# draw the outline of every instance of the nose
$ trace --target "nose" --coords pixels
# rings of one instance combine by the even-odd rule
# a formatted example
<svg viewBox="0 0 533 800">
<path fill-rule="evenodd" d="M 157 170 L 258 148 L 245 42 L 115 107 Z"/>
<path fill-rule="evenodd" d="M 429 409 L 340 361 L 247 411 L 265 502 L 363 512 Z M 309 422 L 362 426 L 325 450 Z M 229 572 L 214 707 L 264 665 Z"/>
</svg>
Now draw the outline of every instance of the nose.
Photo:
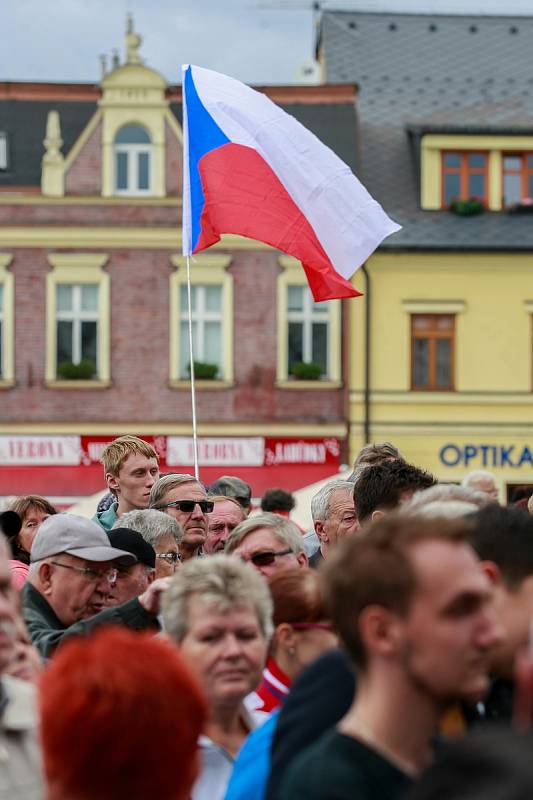
<svg viewBox="0 0 533 800">
<path fill-rule="evenodd" d="M 228 633 L 224 640 L 224 648 L 223 652 L 225 657 L 229 659 L 232 658 L 238 658 L 241 654 L 241 644 L 239 639 L 232 633 Z"/>
<path fill-rule="evenodd" d="M 198 503 L 197 501 L 191 514 L 192 519 L 193 518 L 199 518 L 204 519 L 205 515 Z"/>
<path fill-rule="evenodd" d="M 506 630 L 498 620 L 495 609 L 491 605 L 486 611 L 484 615 L 483 621 L 478 633 L 478 643 L 481 648 L 485 650 L 489 650 L 499 646 L 503 643 L 506 638 Z"/>
</svg>

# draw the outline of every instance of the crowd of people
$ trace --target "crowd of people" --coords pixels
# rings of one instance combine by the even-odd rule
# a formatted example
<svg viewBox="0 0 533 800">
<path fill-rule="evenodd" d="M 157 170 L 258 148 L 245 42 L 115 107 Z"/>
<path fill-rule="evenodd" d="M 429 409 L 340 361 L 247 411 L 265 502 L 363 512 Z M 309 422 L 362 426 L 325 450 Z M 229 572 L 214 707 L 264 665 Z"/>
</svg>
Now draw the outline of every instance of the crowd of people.
<svg viewBox="0 0 533 800">
<path fill-rule="evenodd" d="M 64 800 L 264 800 L 441 800 L 520 800 L 533 797 L 533 643 L 533 499 L 522 498 L 516 506 L 501 506 L 493 475 L 484 471 L 469 474 L 461 486 L 439 484 L 431 474 L 406 460 L 393 444 L 369 444 L 360 451 L 348 480 L 331 479 L 311 501 L 312 530 L 303 530 L 290 518 L 295 501 L 288 491 L 272 487 L 254 509 L 251 487 L 237 476 L 222 476 L 208 488 L 190 474 L 160 474 L 157 452 L 145 441 L 127 434 L 108 444 L 101 456 L 108 490 L 91 519 L 59 511 L 43 496 L 18 497 L 0 515 L 0 756 L 0 798 Z"/>
</svg>

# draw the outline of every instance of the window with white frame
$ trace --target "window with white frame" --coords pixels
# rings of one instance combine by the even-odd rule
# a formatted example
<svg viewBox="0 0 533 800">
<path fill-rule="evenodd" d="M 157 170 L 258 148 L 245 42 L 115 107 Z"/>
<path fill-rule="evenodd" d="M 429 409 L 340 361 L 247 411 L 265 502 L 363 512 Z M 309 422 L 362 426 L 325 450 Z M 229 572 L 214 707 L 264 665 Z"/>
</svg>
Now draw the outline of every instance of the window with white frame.
<svg viewBox="0 0 533 800">
<path fill-rule="evenodd" d="M 207 366 L 196 368 L 197 378 L 208 377 L 221 378 L 223 373 L 223 284 L 212 284 L 202 285 L 196 284 L 191 286 L 191 307 L 193 354 L 193 360 Z M 184 283 L 179 288 L 180 327 L 179 344 L 179 376 L 183 379 L 188 379 L 190 374 L 190 365 L 187 287 Z M 209 370 L 208 364 L 218 367 L 216 373 L 209 375 L 214 369 Z"/>
<path fill-rule="evenodd" d="M 296 364 L 307 363 L 313 363 L 320 366 L 322 376 L 328 376 L 330 371 L 329 358 L 330 314 L 330 301 L 315 303 L 308 286 L 288 284 L 287 289 L 287 325 L 288 347 L 288 374 L 292 374 Z"/>
<path fill-rule="evenodd" d="M 83 377 L 90 378 L 98 376 L 99 298 L 99 285 L 90 283 L 78 284 L 56 283 L 56 360 L 58 377 L 74 377 L 75 368 L 82 364 L 84 371 Z"/>
<path fill-rule="evenodd" d="M 8 157 L 7 134 L 4 132 L 0 131 L 0 171 L 5 171 L 8 167 Z"/>
<path fill-rule="evenodd" d="M 4 321 L 4 287 L 2 283 L 0 283 L 0 379 L 2 379 L 4 375 L 4 348 L 5 344 Z"/>
<path fill-rule="evenodd" d="M 151 192 L 152 176 L 152 142 L 148 133 L 141 125 L 128 124 L 118 130 L 114 142 L 115 190 L 116 194 L 133 195 L 146 195 Z"/>
</svg>

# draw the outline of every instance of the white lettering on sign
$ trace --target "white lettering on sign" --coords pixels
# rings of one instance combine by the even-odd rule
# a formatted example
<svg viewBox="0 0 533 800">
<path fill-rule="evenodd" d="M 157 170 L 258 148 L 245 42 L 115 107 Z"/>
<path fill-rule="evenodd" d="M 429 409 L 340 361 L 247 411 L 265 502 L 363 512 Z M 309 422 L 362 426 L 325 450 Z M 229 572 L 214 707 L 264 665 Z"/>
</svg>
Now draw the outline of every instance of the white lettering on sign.
<svg viewBox="0 0 533 800">
<path fill-rule="evenodd" d="M 323 442 L 310 442 L 298 441 L 291 443 L 284 443 L 280 442 L 276 443 L 274 453 L 274 463 L 279 464 L 304 463 L 323 464 L 326 460 L 326 448 Z"/>
<path fill-rule="evenodd" d="M 0 436 L 0 465 L 26 465 L 30 466 L 41 465 L 79 465 L 81 460 L 81 441 L 79 436 Z"/>
<path fill-rule="evenodd" d="M 200 464 L 204 466 L 262 466 L 264 462 L 264 440 L 261 436 L 253 438 L 199 438 L 198 443 L 198 459 Z M 185 465 L 189 466 L 194 464 L 194 446 L 192 438 L 182 437 L 167 437 L 167 445 L 166 462 L 168 466 L 179 465 Z"/>
</svg>

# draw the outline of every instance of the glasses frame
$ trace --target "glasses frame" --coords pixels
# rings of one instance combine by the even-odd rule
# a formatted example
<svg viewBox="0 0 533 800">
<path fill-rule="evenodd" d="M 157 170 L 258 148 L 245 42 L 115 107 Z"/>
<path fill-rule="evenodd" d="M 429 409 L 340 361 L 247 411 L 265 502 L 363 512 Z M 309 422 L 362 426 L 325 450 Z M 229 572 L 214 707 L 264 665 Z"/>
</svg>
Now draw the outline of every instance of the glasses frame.
<svg viewBox="0 0 533 800">
<path fill-rule="evenodd" d="M 182 560 L 181 554 L 173 551 L 165 553 L 156 553 L 156 558 L 161 558 L 165 560 L 168 564 L 175 565 Z"/>
<path fill-rule="evenodd" d="M 241 558 L 246 563 L 252 563 L 255 567 L 265 566 L 269 566 L 274 563 L 276 558 L 293 553 L 291 548 L 287 548 L 280 551 L 268 551 L 257 553 L 248 558 Z M 267 561 L 262 561 L 267 557 Z"/>
<path fill-rule="evenodd" d="M 56 566 L 76 571 L 84 574 L 88 580 L 98 581 L 106 578 L 110 584 L 115 584 L 118 576 L 118 569 L 114 568 L 109 568 L 100 572 L 89 567 L 78 567 L 73 565 L 69 565 L 54 561 L 49 562 Z"/>
<path fill-rule="evenodd" d="M 213 512 L 215 502 L 206 500 L 176 500 L 161 505 L 160 508 L 166 508 L 170 507 L 175 508 L 186 513 L 192 513 L 196 505 L 199 505 L 201 510 L 204 514 Z M 181 508 L 184 503 L 188 505 L 192 504 L 192 508 Z"/>
</svg>

